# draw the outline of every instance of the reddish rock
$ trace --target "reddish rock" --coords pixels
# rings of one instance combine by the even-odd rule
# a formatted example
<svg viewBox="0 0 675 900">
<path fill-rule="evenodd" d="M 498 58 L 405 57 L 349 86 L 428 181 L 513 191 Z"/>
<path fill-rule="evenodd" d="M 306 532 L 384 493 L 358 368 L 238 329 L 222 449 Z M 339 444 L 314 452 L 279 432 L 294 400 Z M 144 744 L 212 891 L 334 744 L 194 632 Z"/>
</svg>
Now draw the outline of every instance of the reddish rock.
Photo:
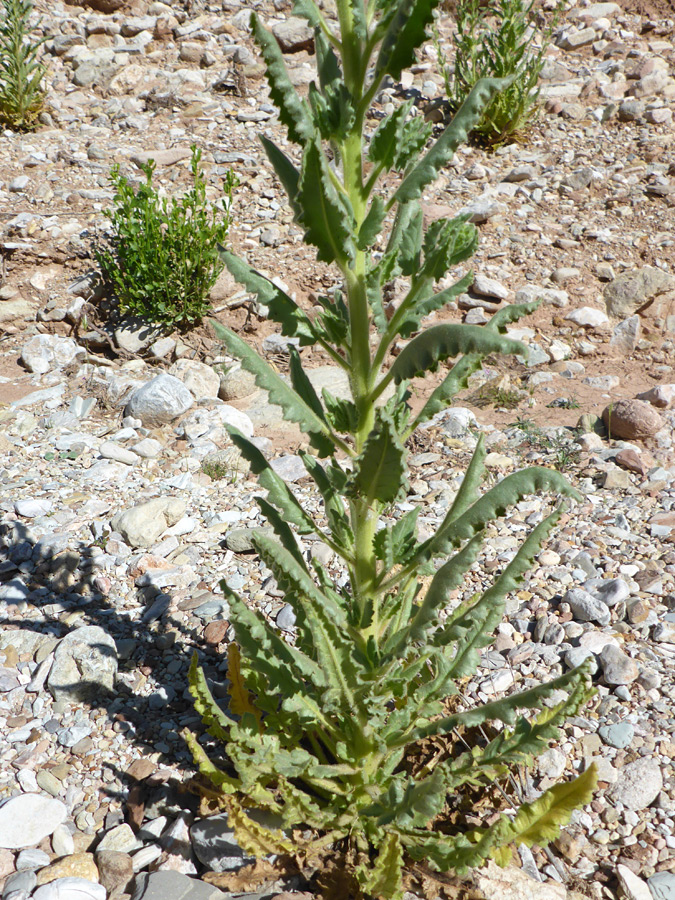
<svg viewBox="0 0 675 900">
<path fill-rule="evenodd" d="M 614 458 L 616 464 L 624 468 L 639 474 L 644 474 L 645 467 L 640 455 L 635 450 L 629 449 L 623 449 L 618 452 Z"/>
<path fill-rule="evenodd" d="M 635 399 L 621 400 L 605 408 L 602 418 L 612 438 L 619 438 L 627 440 L 641 439 L 653 436 L 657 432 L 664 427 L 664 421 L 660 414 L 647 402 Z"/>
<path fill-rule="evenodd" d="M 204 639 L 206 643 L 212 646 L 215 646 L 223 641 L 229 626 L 229 622 L 226 620 L 215 620 L 208 623 L 204 630 Z"/>
<path fill-rule="evenodd" d="M 654 387 L 647 391 L 637 395 L 636 399 L 647 402 L 659 408 L 671 408 L 675 400 L 675 384 L 669 383 Z"/>
</svg>

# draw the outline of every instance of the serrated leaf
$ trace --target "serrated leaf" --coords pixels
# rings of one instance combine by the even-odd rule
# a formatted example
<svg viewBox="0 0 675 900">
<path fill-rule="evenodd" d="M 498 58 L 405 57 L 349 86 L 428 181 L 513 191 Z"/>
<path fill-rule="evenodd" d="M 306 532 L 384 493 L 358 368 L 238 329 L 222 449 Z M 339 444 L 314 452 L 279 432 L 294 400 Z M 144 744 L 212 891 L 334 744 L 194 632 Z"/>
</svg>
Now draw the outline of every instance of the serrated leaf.
<svg viewBox="0 0 675 900">
<path fill-rule="evenodd" d="M 237 335 L 214 320 L 212 326 L 217 337 L 224 343 L 231 354 L 240 360 L 242 365 L 255 376 L 257 386 L 268 391 L 270 402 L 281 407 L 287 420 L 296 422 L 310 438 L 310 442 L 320 456 L 328 456 L 333 452 L 335 445 L 327 425 L 318 417 L 314 411 L 248 344 Z"/>
<path fill-rule="evenodd" d="M 396 6 L 394 15 L 383 38 L 375 67 L 375 80 L 379 79 L 385 74 L 391 75 L 395 80 L 399 80 L 403 69 L 407 68 L 415 62 L 415 49 L 421 46 L 428 38 L 426 28 L 432 21 L 434 8 L 438 5 L 438 0 L 399 0 Z"/>
<path fill-rule="evenodd" d="M 292 386 L 296 392 L 302 399 L 322 421 L 326 422 L 326 417 L 320 400 L 311 381 L 304 370 L 301 363 L 299 354 L 295 347 L 290 346 L 289 350 L 290 374 Z"/>
<path fill-rule="evenodd" d="M 278 42 L 272 33 L 263 27 L 257 15 L 253 13 L 251 17 L 251 24 L 253 35 L 261 51 L 266 67 L 266 76 L 270 89 L 270 98 L 279 111 L 280 120 L 286 127 L 291 140 L 303 146 L 312 139 L 315 133 L 308 107 L 298 94 L 289 77 Z"/>
<path fill-rule="evenodd" d="M 260 857 L 272 854 L 289 854 L 293 852 L 294 848 L 293 842 L 289 839 L 279 830 L 265 827 L 248 816 L 243 807 L 234 797 L 226 797 L 224 803 L 227 810 L 228 826 L 233 830 L 236 842 L 245 854 Z"/>
<path fill-rule="evenodd" d="M 294 15 L 304 18 L 314 28 L 321 28 L 325 23 L 322 15 L 316 4 L 311 0 L 294 0 L 292 11 Z"/>
<path fill-rule="evenodd" d="M 208 686 L 203 670 L 198 664 L 198 656 L 195 651 L 192 656 L 188 676 L 189 690 L 194 702 L 195 710 L 200 716 L 208 732 L 213 736 L 221 740 L 227 740 L 232 721 L 216 702 Z"/>
<path fill-rule="evenodd" d="M 354 258 L 354 247 L 352 241 L 352 228 L 347 210 L 330 178 L 325 157 L 317 141 L 311 140 L 305 150 L 297 199 L 301 212 L 298 222 L 305 228 L 304 240 L 317 248 L 317 259 L 329 263 L 337 261 L 343 266 Z"/>
<path fill-rule="evenodd" d="M 354 468 L 346 487 L 346 495 L 363 499 L 370 507 L 376 502 L 383 504 L 391 503 L 397 498 L 405 484 L 407 469 L 405 461 L 406 452 L 390 417 L 379 409 L 375 427 L 367 439 L 362 452 L 354 462 Z"/>
<path fill-rule="evenodd" d="M 222 771 L 211 761 L 203 747 L 199 743 L 196 736 L 187 727 L 181 733 L 193 757 L 195 763 L 201 774 L 208 778 L 223 794 L 236 792 L 241 789 L 239 780 Z"/>
<path fill-rule="evenodd" d="M 368 158 L 372 163 L 381 165 L 383 169 L 388 170 L 392 169 L 401 145 L 404 126 L 414 102 L 411 98 L 396 109 L 396 110 L 381 121 L 373 135 L 368 151 Z"/>
<path fill-rule="evenodd" d="M 317 335 L 311 321 L 292 299 L 281 289 L 234 254 L 219 245 L 218 255 L 234 278 L 256 296 L 259 302 L 268 308 L 268 318 L 281 325 L 282 335 L 290 337 L 298 337 L 301 346 L 316 344 Z M 224 326 L 212 319 L 212 325 L 217 336 L 223 339 L 221 330 Z"/>
<path fill-rule="evenodd" d="M 441 383 L 433 392 L 418 414 L 407 433 L 410 434 L 420 425 L 428 421 L 449 406 L 454 396 L 461 390 L 467 387 L 469 376 L 480 368 L 482 361 L 488 353 L 477 352 L 464 355 L 453 367 Z"/>
<path fill-rule="evenodd" d="M 378 855 L 372 865 L 360 866 L 357 870 L 357 877 L 360 883 L 369 895 L 380 900 L 400 900 L 403 896 L 402 880 L 403 858 L 403 851 L 399 837 L 396 833 L 390 832 L 384 838 L 379 847 Z"/>
<path fill-rule="evenodd" d="M 422 319 L 445 306 L 467 290 L 472 283 L 474 277 L 472 272 L 468 272 L 462 279 L 443 291 L 427 296 L 418 297 L 413 306 L 402 313 L 402 319 L 396 330 L 401 338 L 407 338 L 418 330 Z"/>
<path fill-rule="evenodd" d="M 315 43 L 316 65 L 319 78 L 319 83 L 322 89 L 342 80 L 342 73 L 338 59 L 333 48 L 324 34 L 319 29 L 315 34 Z"/>
<path fill-rule="evenodd" d="M 256 475 L 261 486 L 268 491 L 268 500 L 280 510 L 288 521 L 296 527 L 300 534 L 309 534 L 318 531 L 318 526 L 305 510 L 301 506 L 284 480 L 274 471 L 265 457 L 258 448 L 234 427 L 229 427 L 228 432 L 233 442 L 248 462 L 254 475 Z"/>
<path fill-rule="evenodd" d="M 297 196 L 299 185 L 300 172 L 285 153 L 272 141 L 263 135 L 258 135 L 268 158 L 288 197 L 292 209 L 296 217 L 301 212 L 297 203 Z"/>
<path fill-rule="evenodd" d="M 506 353 L 521 354 L 525 349 L 521 343 L 486 331 L 480 326 L 453 324 L 435 325 L 411 340 L 396 358 L 389 371 L 387 380 L 392 380 L 396 383 L 403 382 L 436 370 L 440 362 L 462 354 L 467 355 L 475 353 L 486 355 L 490 353 Z"/>
<path fill-rule="evenodd" d="M 322 388 L 322 397 L 327 417 L 330 424 L 333 430 L 339 432 L 352 434 L 356 431 L 358 424 L 358 412 L 355 405 L 352 401 L 334 396 L 325 388 Z"/>
<path fill-rule="evenodd" d="M 534 802 L 521 805 L 514 820 L 510 822 L 505 834 L 500 842 L 502 846 L 512 842 L 523 843 L 529 847 L 535 845 L 544 846 L 557 837 L 562 826 L 567 824 L 574 810 L 589 803 L 592 799 L 594 790 L 597 784 L 597 766 L 593 762 L 584 773 L 573 780 L 552 786 Z"/>
<path fill-rule="evenodd" d="M 308 472 L 315 482 L 322 496 L 326 514 L 332 536 L 336 543 L 341 547 L 347 561 L 349 561 L 353 552 L 353 536 L 342 498 L 342 488 L 338 488 L 332 483 L 323 467 L 314 457 L 302 452 L 301 457 Z M 346 483 L 346 476 L 344 476 L 344 483 Z"/>
<path fill-rule="evenodd" d="M 435 180 L 443 166 L 450 162 L 458 146 L 466 140 L 469 133 L 477 124 L 487 104 L 497 92 L 506 88 L 512 82 L 512 78 L 492 79 L 485 78 L 478 81 L 451 122 L 434 145 L 406 177 L 394 195 L 394 199 L 401 204 L 420 198 L 425 187 Z"/>
<path fill-rule="evenodd" d="M 382 197 L 378 195 L 374 197 L 368 212 L 359 230 L 356 242 L 358 249 L 365 250 L 374 244 L 382 228 L 383 221 L 386 214 L 386 206 Z"/>
<path fill-rule="evenodd" d="M 430 225 L 424 237 L 423 248 L 424 261 L 419 273 L 419 278 L 429 278 L 436 281 L 444 277 L 448 270 L 466 259 L 474 253 L 477 248 L 478 240 L 477 229 L 468 221 L 469 215 L 462 215 L 451 219 L 439 219 Z"/>
<path fill-rule="evenodd" d="M 260 711 L 253 703 L 252 698 L 244 684 L 241 672 L 241 657 L 239 647 L 236 642 L 232 641 L 228 644 L 227 654 L 228 660 L 228 674 L 229 686 L 228 691 L 230 698 L 230 709 L 235 715 L 242 716 L 246 714 L 253 715 L 260 729 L 261 719 Z"/>
</svg>

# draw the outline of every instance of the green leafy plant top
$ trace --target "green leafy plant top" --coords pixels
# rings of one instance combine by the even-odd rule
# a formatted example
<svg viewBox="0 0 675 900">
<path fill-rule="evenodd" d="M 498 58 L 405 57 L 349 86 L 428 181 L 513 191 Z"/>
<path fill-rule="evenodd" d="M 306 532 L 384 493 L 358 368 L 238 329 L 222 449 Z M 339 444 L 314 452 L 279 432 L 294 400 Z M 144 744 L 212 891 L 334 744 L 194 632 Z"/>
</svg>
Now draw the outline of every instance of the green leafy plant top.
<svg viewBox="0 0 675 900">
<path fill-rule="evenodd" d="M 461 873 L 492 855 L 502 860 L 511 844 L 549 842 L 574 807 L 590 800 L 595 770 L 545 792 L 535 804 L 522 805 L 515 816 L 502 813 L 484 828 L 470 828 L 449 814 L 543 750 L 589 697 L 589 670 L 583 667 L 521 692 L 474 707 L 463 698 L 460 681 L 475 672 L 503 614 L 506 595 L 519 584 L 560 515 L 560 508 L 537 525 L 491 585 L 456 606 L 450 601 L 479 557 L 487 526 L 528 494 L 546 492 L 578 499 L 578 493 L 551 468 L 527 468 L 484 490 L 485 445 L 481 437 L 456 497 L 433 535 L 421 539 L 417 532 L 418 508 L 393 517 L 394 504 L 407 493 L 407 441 L 417 427 L 445 409 L 488 353 L 526 354 L 523 345 L 505 336 L 506 327 L 537 305 L 505 306 L 483 328 L 450 323 L 425 327 L 425 318 L 446 305 L 468 282 L 439 291 L 438 280 L 474 252 L 478 233 L 465 217 L 439 220 L 425 230 L 420 199 L 479 120 L 485 106 L 510 80 L 480 80 L 439 139 L 428 147 L 428 131 L 407 103 L 370 128 L 369 108 L 385 77 L 397 78 L 413 61 L 432 18 L 435 0 L 336 0 L 336 30 L 312 0 L 298 0 L 294 9 L 315 27 L 317 74 L 306 101 L 293 88 L 276 41 L 254 14 L 251 27 L 266 64 L 270 93 L 291 141 L 300 146 L 300 165 L 266 136 L 261 141 L 309 245 L 341 274 L 341 290 L 319 299 L 319 311 L 309 316 L 288 294 L 227 250 L 220 255 L 236 279 L 255 295 L 284 335 L 299 339 L 290 352 L 290 378 L 283 378 L 235 333 L 215 323 L 215 332 L 286 416 L 306 433 L 312 451 L 300 455 L 324 505 L 321 520 L 311 515 L 252 443 L 232 428 L 232 439 L 267 493 L 258 503 L 274 533 L 256 531 L 255 545 L 297 617 L 290 641 L 223 582 L 236 637 L 228 656 L 231 701 L 225 710 L 214 699 L 195 656 L 190 673 L 191 690 L 210 736 L 223 743 L 224 763 L 216 764 L 194 734 L 185 733 L 196 760 L 246 853 L 291 853 L 290 828 L 311 829 L 315 848 L 332 844 L 344 852 L 353 896 L 401 898 L 403 868 L 412 860 Z M 349 377 L 351 399 L 316 393 L 301 363 L 301 348 L 316 345 Z M 306 560 L 297 536 L 320 534 L 347 576 L 335 581 L 317 559 Z M 410 382 L 440 368 L 442 380 L 415 415 L 409 407 Z M 393 278 L 407 278 L 408 289 L 395 311 L 385 310 L 384 289 Z M 250 808 L 265 809 L 274 825 L 262 826 Z M 394 170 L 401 175 L 385 190 L 383 178 Z M 430 758 L 422 756 L 421 746 L 436 748 Z"/>
<path fill-rule="evenodd" d="M 28 0 L 2 0 L 0 12 L 0 124 L 15 130 L 26 131 L 34 129 L 39 115 L 44 106 L 45 96 L 43 80 L 46 69 L 40 58 L 40 48 L 47 38 L 31 39 L 29 21 L 34 5 Z"/>
<path fill-rule="evenodd" d="M 152 182 L 156 164 L 151 160 L 142 167 L 146 179 L 136 188 L 121 174 L 117 165 L 111 169 L 110 182 L 115 189 L 114 208 L 106 213 L 112 224 L 112 234 L 107 245 L 101 245 L 95 251 L 103 276 L 117 300 L 121 315 L 133 315 L 168 328 L 186 329 L 199 323 L 210 310 L 208 295 L 223 267 L 217 248 L 225 242 L 229 227 L 229 210 L 236 179 L 230 171 L 225 181 L 225 198 L 213 206 L 206 199 L 206 181 L 201 168 L 201 152 L 193 145 L 191 163 L 192 185 L 181 198 L 161 196 Z"/>
</svg>

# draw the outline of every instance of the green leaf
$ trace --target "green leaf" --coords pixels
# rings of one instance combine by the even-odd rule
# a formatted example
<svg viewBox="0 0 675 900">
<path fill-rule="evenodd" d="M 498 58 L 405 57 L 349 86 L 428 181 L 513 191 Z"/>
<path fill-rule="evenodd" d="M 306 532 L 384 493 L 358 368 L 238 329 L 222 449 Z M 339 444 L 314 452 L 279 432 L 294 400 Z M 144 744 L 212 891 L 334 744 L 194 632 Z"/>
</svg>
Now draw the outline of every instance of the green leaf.
<svg viewBox="0 0 675 900">
<path fill-rule="evenodd" d="M 266 154 L 285 190 L 296 218 L 300 213 L 300 209 L 297 203 L 297 197 L 299 186 L 300 173 L 286 154 L 269 139 L 263 135 L 259 135 L 262 144 Z"/>
<path fill-rule="evenodd" d="M 381 196 L 377 195 L 374 198 L 367 215 L 360 228 L 356 242 L 358 249 L 365 250 L 374 244 L 381 230 L 386 212 L 385 202 Z"/>
<path fill-rule="evenodd" d="M 232 724 L 232 720 L 218 705 L 214 699 L 208 686 L 203 670 L 198 664 L 198 656 L 196 650 L 192 655 L 188 676 L 189 690 L 193 698 L 196 712 L 200 715 L 202 721 L 210 734 L 222 740 L 227 740 L 229 736 L 229 730 Z"/>
<path fill-rule="evenodd" d="M 498 91 L 505 89 L 512 82 L 512 78 L 491 79 L 485 78 L 478 81 L 453 119 L 437 141 L 422 159 L 404 179 L 394 196 L 396 202 L 403 203 L 420 198 L 425 187 L 435 180 L 443 166 L 450 162 L 458 146 L 466 140 L 469 133 L 478 122 L 486 105 Z M 401 0 L 402 5 L 409 0 Z"/>
<path fill-rule="evenodd" d="M 357 877 L 360 883 L 370 896 L 392 900 L 400 900 L 403 896 L 402 882 L 403 858 L 403 851 L 398 834 L 392 832 L 387 833 L 379 847 L 378 855 L 373 865 L 362 865 L 357 870 Z"/>
<path fill-rule="evenodd" d="M 320 88 L 324 90 L 329 86 L 342 81 L 342 73 L 338 59 L 333 48 L 324 34 L 319 29 L 315 34 L 315 49 Z"/>
<path fill-rule="evenodd" d="M 290 373 L 292 385 L 295 391 L 314 412 L 319 418 L 326 422 L 326 417 L 321 403 L 312 383 L 303 368 L 301 363 L 299 354 L 295 347 L 289 346 L 290 368 Z"/>
<path fill-rule="evenodd" d="M 267 460 L 258 448 L 234 427 L 229 427 L 228 432 L 233 442 L 250 465 L 252 473 L 257 476 L 260 485 L 268 491 L 268 501 L 281 511 L 287 521 L 295 526 L 300 534 L 309 534 L 319 531 L 318 526 L 311 517 L 301 506 L 295 496 L 286 483 L 272 468 Z"/>
<path fill-rule="evenodd" d="M 266 65 L 266 76 L 270 89 L 270 98 L 279 111 L 280 120 L 286 126 L 290 140 L 303 146 L 313 139 L 315 132 L 308 107 L 300 97 L 290 81 L 279 45 L 273 34 L 263 27 L 257 15 L 252 12 L 251 19 L 252 31 Z"/>
<path fill-rule="evenodd" d="M 490 333 L 480 326 L 461 325 L 453 323 L 431 327 L 412 339 L 396 358 L 388 374 L 387 380 L 392 379 L 397 383 L 435 371 L 441 361 L 464 354 L 480 353 L 486 355 L 490 353 L 508 353 L 521 354 L 526 348 L 519 342 Z"/>
<path fill-rule="evenodd" d="M 362 498 L 370 507 L 376 502 L 383 504 L 391 503 L 396 499 L 406 483 L 407 467 L 405 463 L 406 452 L 390 417 L 381 410 L 378 410 L 376 425 L 366 441 L 362 452 L 354 462 L 354 470 L 348 481 L 346 488 L 346 496 Z"/>
<path fill-rule="evenodd" d="M 346 87 L 342 82 L 327 85 L 320 91 L 312 81 L 309 87 L 309 100 L 313 115 L 314 122 L 323 139 L 337 141 L 345 139 L 354 125 L 355 117 L 355 110 L 352 96 Z"/>
<path fill-rule="evenodd" d="M 294 15 L 304 18 L 314 29 L 321 28 L 325 23 L 322 15 L 316 4 L 311 0 L 294 0 L 292 11 Z"/>
<path fill-rule="evenodd" d="M 467 290 L 473 281 L 473 273 L 469 272 L 459 281 L 450 287 L 429 297 L 420 297 L 411 309 L 407 310 L 397 330 L 400 337 L 406 338 L 418 330 L 422 319 L 445 306 Z"/>
<path fill-rule="evenodd" d="M 301 213 L 298 220 L 305 229 L 304 240 L 317 248 L 317 259 L 329 263 L 337 261 L 343 266 L 354 257 L 351 222 L 345 206 L 331 180 L 325 156 L 317 141 L 313 140 L 308 143 L 304 153 L 299 189 L 297 198 Z"/>
<path fill-rule="evenodd" d="M 325 408 L 327 419 L 334 431 L 339 432 L 353 434 L 358 426 L 358 412 L 353 402 L 349 400 L 335 397 L 326 388 L 322 388 L 322 397 Z"/>
<path fill-rule="evenodd" d="M 292 299 L 280 288 L 267 278 L 252 268 L 240 258 L 221 246 L 219 250 L 219 256 L 235 279 L 257 297 L 258 301 L 268 309 L 268 315 L 271 320 L 281 325 L 282 335 L 290 337 L 298 337 L 301 346 L 315 345 L 317 337 L 316 331 L 311 321 Z M 220 329 L 224 327 L 212 319 L 213 326 L 217 336 L 224 340 Z"/>
<path fill-rule="evenodd" d="M 221 770 L 210 760 L 205 750 L 199 743 L 196 736 L 188 729 L 184 729 L 181 733 L 186 743 L 201 774 L 208 778 L 222 793 L 233 793 L 240 790 L 241 786 L 238 779 L 234 778 Z"/>
<path fill-rule="evenodd" d="M 462 215 L 452 219 L 439 219 L 430 225 L 424 237 L 423 247 L 424 261 L 419 273 L 419 277 L 432 279 L 436 281 L 444 277 L 448 270 L 466 259 L 476 251 L 478 243 L 477 228 L 468 222 L 469 215 Z"/>
<path fill-rule="evenodd" d="M 428 38 L 426 27 L 431 23 L 438 0 L 398 0 L 395 13 L 384 36 L 375 66 L 375 81 L 385 74 L 391 75 L 395 80 L 399 80 L 403 69 L 407 68 L 415 62 L 415 50 L 423 44 Z"/>
<path fill-rule="evenodd" d="M 310 442 L 321 457 L 332 454 L 335 444 L 327 426 L 307 403 L 244 341 L 237 335 L 214 320 L 212 325 L 217 337 L 222 340 L 231 354 L 240 360 L 243 366 L 254 375 L 257 386 L 269 392 L 269 401 L 281 407 L 287 420 L 296 422 L 310 438 Z"/>
<path fill-rule="evenodd" d="M 343 483 L 341 488 L 335 488 L 322 466 L 312 455 L 301 453 L 301 457 L 308 472 L 315 482 L 322 496 L 326 515 L 333 539 L 341 547 L 347 561 L 349 561 L 353 552 L 353 535 L 349 519 L 346 514 L 342 494 L 346 481 L 346 477 L 343 472 Z"/>
<path fill-rule="evenodd" d="M 529 847 L 535 845 L 544 846 L 557 837 L 562 826 L 568 823 L 574 810 L 587 804 L 592 800 L 598 777 L 596 764 L 594 762 L 583 774 L 570 781 L 555 785 L 546 791 L 535 802 L 522 804 L 514 820 L 510 822 L 505 834 L 500 841 L 500 846 L 510 843 L 523 843 Z"/>
<path fill-rule="evenodd" d="M 469 376 L 480 368 L 483 359 L 487 356 L 489 352 L 475 352 L 463 356 L 454 366 L 442 382 L 433 392 L 416 417 L 409 431 L 414 431 L 418 426 L 431 419 L 449 406 L 454 396 L 461 390 L 467 387 Z"/>
<path fill-rule="evenodd" d="M 383 169 L 388 170 L 392 169 L 402 144 L 404 126 L 414 102 L 411 98 L 400 106 L 396 110 L 381 121 L 373 135 L 368 151 L 368 158 L 370 162 L 381 165 Z"/>
</svg>

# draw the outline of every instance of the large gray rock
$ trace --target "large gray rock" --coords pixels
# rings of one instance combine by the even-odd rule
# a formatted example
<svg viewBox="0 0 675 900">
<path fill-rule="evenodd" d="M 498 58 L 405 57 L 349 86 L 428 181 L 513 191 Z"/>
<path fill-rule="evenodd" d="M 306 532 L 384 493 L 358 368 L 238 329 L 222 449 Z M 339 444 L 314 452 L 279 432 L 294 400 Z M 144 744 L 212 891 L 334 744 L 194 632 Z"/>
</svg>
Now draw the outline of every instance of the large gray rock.
<svg viewBox="0 0 675 900">
<path fill-rule="evenodd" d="M 9 799 L 0 808 L 0 848 L 15 850 L 34 846 L 53 833 L 56 828 L 65 820 L 68 811 L 66 806 L 59 800 L 36 793 L 24 793 Z"/>
<path fill-rule="evenodd" d="M 47 680 L 47 685 L 55 700 L 91 700 L 113 690 L 117 669 L 117 653 L 114 639 L 99 626 L 83 626 L 67 634 L 58 644 L 54 653 L 54 661 Z"/>
<path fill-rule="evenodd" d="M 675 900 L 675 872 L 662 871 L 655 874 L 648 879 L 648 885 L 654 900 Z"/>
<path fill-rule="evenodd" d="M 608 643 L 602 650 L 600 654 L 600 661 L 602 665 L 605 682 L 609 685 L 626 685 L 636 680 L 639 675 L 639 671 L 637 663 L 625 654 L 618 648 Z"/>
<path fill-rule="evenodd" d="M 596 622 L 601 625 L 608 625 L 610 621 L 611 615 L 608 606 L 602 601 L 583 589 L 577 588 L 568 590 L 564 597 L 564 601 L 568 603 L 576 620 L 584 622 L 589 621 Z"/>
<path fill-rule="evenodd" d="M 608 314 L 623 319 L 628 317 L 639 310 L 659 295 L 675 289 L 675 277 L 659 268 L 646 266 L 640 269 L 620 275 L 607 285 L 603 292 L 606 308 Z"/>
<path fill-rule="evenodd" d="M 125 409 L 125 415 L 132 416 L 141 420 L 145 426 L 159 425 L 169 423 L 192 407 L 194 403 L 194 397 L 183 383 L 176 377 L 166 374 L 160 374 L 132 393 Z"/>
<path fill-rule="evenodd" d="M 173 871 L 159 871 L 151 873 L 144 872 L 137 875 L 135 881 L 135 889 L 131 896 L 131 900 L 165 900 L 169 898 L 173 900 L 224 900 L 231 895 L 227 895 L 214 886 L 195 878 Z"/>
<path fill-rule="evenodd" d="M 131 353 L 138 353 L 147 348 L 161 336 L 162 329 L 149 323 L 141 317 L 127 317 L 114 330 L 114 338 L 118 347 Z"/>
<path fill-rule="evenodd" d="M 106 889 L 100 884 L 78 877 L 63 877 L 38 887 L 32 896 L 34 900 L 106 900 Z"/>
<path fill-rule="evenodd" d="M 233 832 L 228 823 L 227 814 L 222 814 L 198 820 L 190 828 L 190 835 L 194 852 L 198 859 L 212 871 L 221 872 L 239 868 L 250 860 L 244 853 L 237 843 Z"/>
<path fill-rule="evenodd" d="M 654 758 L 645 757 L 628 764 L 619 770 L 618 780 L 607 790 L 607 798 L 614 803 L 620 802 L 628 810 L 638 811 L 646 808 L 654 801 L 663 788 L 663 776 L 658 762 Z"/>
<path fill-rule="evenodd" d="M 182 517 L 186 510 L 185 502 L 176 498 L 157 498 L 116 514 L 111 521 L 112 530 L 119 532 L 130 546 L 144 548 L 152 546 L 168 528 L 177 523 Z"/>
<path fill-rule="evenodd" d="M 273 26 L 272 31 L 283 53 L 295 53 L 303 51 L 313 52 L 314 44 L 314 32 L 304 19 L 293 16 Z"/>
</svg>

